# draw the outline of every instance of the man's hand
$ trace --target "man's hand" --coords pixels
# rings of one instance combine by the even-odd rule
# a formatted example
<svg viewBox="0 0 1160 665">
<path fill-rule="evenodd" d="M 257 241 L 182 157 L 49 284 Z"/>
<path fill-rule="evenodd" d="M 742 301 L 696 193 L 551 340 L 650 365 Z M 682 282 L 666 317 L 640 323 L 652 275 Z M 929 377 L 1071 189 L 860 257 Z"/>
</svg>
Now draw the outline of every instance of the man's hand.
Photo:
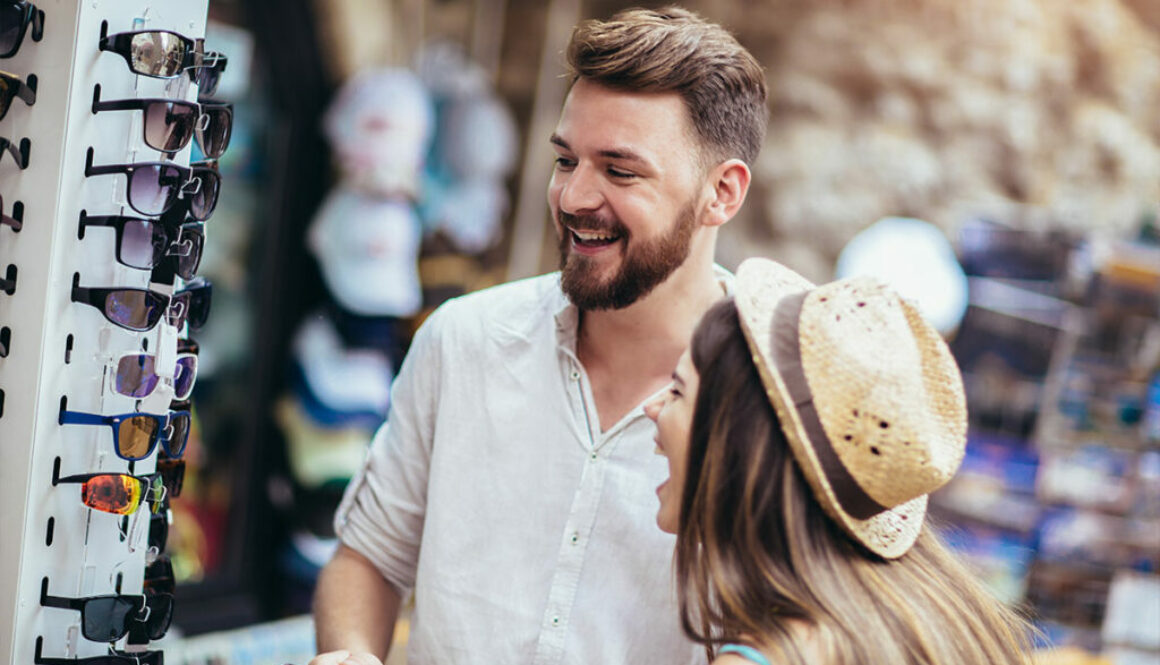
<svg viewBox="0 0 1160 665">
<path fill-rule="evenodd" d="M 346 650 L 339 650 L 320 654 L 310 661 L 309 665 L 383 665 L 381 661 L 375 655 L 368 653 L 352 653 Z"/>
</svg>

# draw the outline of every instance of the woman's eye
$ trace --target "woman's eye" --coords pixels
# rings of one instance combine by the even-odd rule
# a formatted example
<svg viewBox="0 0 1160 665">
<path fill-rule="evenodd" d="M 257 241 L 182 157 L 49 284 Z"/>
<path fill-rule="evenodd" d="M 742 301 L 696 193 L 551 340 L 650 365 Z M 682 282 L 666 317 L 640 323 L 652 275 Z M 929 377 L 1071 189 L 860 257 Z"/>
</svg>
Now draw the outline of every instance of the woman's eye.
<svg viewBox="0 0 1160 665">
<path fill-rule="evenodd" d="M 681 395 L 680 391 L 676 388 L 674 387 L 669 389 L 669 393 L 674 397 L 678 397 Z"/>
</svg>

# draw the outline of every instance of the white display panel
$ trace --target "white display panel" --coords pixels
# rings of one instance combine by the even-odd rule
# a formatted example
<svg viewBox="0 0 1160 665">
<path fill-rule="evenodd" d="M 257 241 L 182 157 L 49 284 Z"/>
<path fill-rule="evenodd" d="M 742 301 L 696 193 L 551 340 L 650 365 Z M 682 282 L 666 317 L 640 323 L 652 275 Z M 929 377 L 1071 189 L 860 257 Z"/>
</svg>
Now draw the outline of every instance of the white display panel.
<svg viewBox="0 0 1160 665">
<path fill-rule="evenodd" d="M 142 111 L 91 112 L 95 85 L 102 100 L 154 97 L 196 100 L 197 90 L 187 76 L 166 80 L 134 75 L 120 55 L 98 50 L 100 35 L 137 30 L 172 30 L 193 39 L 204 37 L 208 0 L 141 2 L 123 0 L 33 0 L 45 16 L 42 41 L 32 41 L 30 30 L 15 57 L 0 61 L 0 69 L 24 78 L 37 75 L 37 101 L 32 107 L 17 100 L 0 124 L 0 137 L 30 140 L 28 169 L 20 170 L 8 154 L 0 162 L 0 190 L 4 214 L 12 215 L 15 203 L 23 208 L 21 231 L 0 225 L 0 277 L 15 266 L 16 289 L 0 295 L 0 335 L 7 339 L 8 356 L 0 358 L 0 455 L 0 662 L 32 664 L 39 639 L 42 657 L 71 658 L 105 654 L 108 645 L 83 639 L 79 611 L 41 607 L 40 596 L 46 578 L 48 594 L 67 597 L 141 593 L 149 512 L 145 508 L 126 521 L 140 528 L 125 534 L 126 518 L 89 509 L 81 503 L 79 485 L 53 485 L 53 476 L 97 472 L 152 473 L 156 456 L 130 464 L 115 455 L 110 428 L 57 424 L 63 397 L 71 410 L 110 415 L 135 411 L 166 413 L 170 396 L 162 389 L 143 402 L 111 393 L 104 375 L 108 358 L 124 351 L 146 348 L 172 369 L 178 331 L 162 322 L 150 332 L 136 333 L 109 324 L 96 308 L 70 301 L 71 288 L 78 274 L 80 286 L 149 288 L 168 293 L 172 286 L 150 284 L 150 272 L 125 267 L 114 260 L 115 234 L 111 228 L 88 228 L 80 239 L 77 224 L 82 210 L 91 215 L 138 215 L 126 204 L 125 175 L 84 176 L 90 149 L 94 165 L 163 160 L 162 154 L 144 145 Z M 188 147 L 173 157 L 173 162 L 188 165 Z"/>
</svg>

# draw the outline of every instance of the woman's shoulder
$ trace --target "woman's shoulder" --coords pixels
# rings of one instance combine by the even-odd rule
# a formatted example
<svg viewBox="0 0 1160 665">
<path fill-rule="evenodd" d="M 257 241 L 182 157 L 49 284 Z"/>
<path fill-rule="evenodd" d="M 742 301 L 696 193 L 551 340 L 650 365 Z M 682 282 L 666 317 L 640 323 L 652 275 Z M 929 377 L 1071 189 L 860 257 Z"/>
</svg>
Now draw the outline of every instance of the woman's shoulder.
<svg viewBox="0 0 1160 665">
<path fill-rule="evenodd" d="M 766 656 L 754 647 L 741 644 L 729 644 L 721 647 L 713 661 L 712 665 L 772 665 Z"/>
</svg>

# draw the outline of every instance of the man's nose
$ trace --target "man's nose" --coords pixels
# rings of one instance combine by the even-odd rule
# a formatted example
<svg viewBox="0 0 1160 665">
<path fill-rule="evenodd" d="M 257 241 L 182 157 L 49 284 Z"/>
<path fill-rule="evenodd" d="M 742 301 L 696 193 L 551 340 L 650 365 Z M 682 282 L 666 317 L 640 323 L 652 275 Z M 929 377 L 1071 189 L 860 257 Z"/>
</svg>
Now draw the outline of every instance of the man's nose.
<svg viewBox="0 0 1160 665">
<path fill-rule="evenodd" d="M 603 199 L 600 192 L 598 178 L 593 174 L 591 169 L 578 165 L 562 185 L 559 204 L 562 211 L 571 214 L 578 214 L 595 211 L 601 206 Z"/>
</svg>

